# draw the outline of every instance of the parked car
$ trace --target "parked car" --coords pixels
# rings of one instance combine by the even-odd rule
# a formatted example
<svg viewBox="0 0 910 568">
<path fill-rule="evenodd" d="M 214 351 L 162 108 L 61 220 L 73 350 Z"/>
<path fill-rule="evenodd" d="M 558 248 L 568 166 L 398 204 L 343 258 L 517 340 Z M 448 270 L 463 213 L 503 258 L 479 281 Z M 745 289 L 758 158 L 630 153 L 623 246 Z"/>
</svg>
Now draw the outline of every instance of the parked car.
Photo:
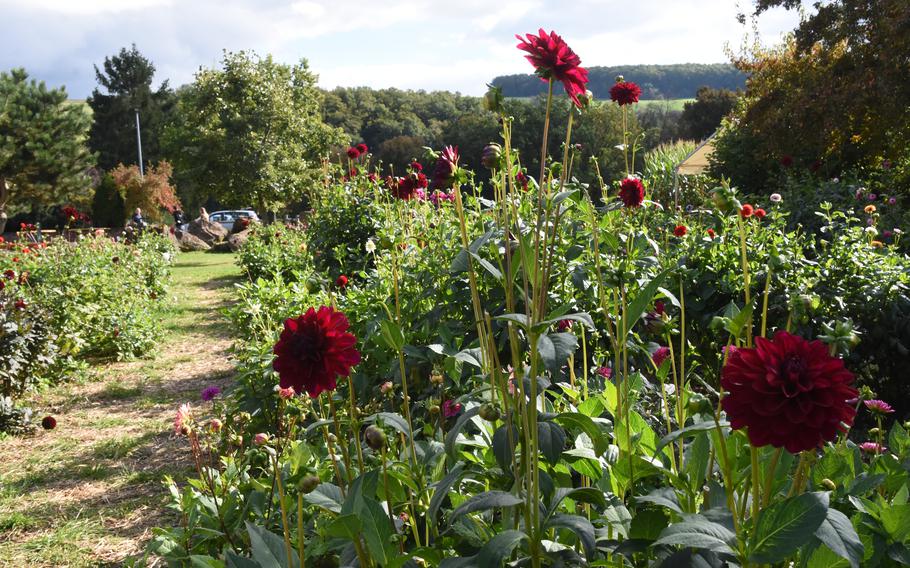
<svg viewBox="0 0 910 568">
<path fill-rule="evenodd" d="M 219 223 L 229 231 L 233 229 L 234 223 L 238 221 L 242 218 L 247 218 L 258 223 L 259 218 L 255 211 L 247 209 L 248 210 L 231 210 L 217 211 L 209 214 L 210 221 Z"/>
</svg>

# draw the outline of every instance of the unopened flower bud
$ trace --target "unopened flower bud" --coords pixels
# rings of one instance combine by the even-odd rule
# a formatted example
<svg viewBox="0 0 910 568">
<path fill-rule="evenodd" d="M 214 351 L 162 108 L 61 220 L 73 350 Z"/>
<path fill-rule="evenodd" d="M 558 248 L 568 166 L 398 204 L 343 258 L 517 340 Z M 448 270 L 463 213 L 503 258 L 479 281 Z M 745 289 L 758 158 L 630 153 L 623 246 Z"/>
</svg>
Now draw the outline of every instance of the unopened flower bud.
<svg viewBox="0 0 910 568">
<path fill-rule="evenodd" d="M 501 414 L 499 408 L 495 404 L 491 403 L 486 403 L 481 406 L 479 413 L 480 417 L 486 421 L 493 422 L 499 419 Z"/>
<path fill-rule="evenodd" d="M 383 394 L 388 394 L 393 391 L 394 386 L 392 382 L 390 381 L 385 381 L 380 387 L 380 392 Z"/>
<path fill-rule="evenodd" d="M 428 410 L 431 415 L 435 415 L 439 413 L 441 408 L 437 405 L 431 405 Z"/>
<path fill-rule="evenodd" d="M 433 373 L 430 377 L 430 382 L 435 385 L 440 385 L 444 382 L 444 378 L 442 374 L 437 373 Z"/>
<path fill-rule="evenodd" d="M 615 80 L 616 83 L 620 83 L 624 82 L 624 76 L 620 74 L 618 75 L 616 75 Z"/>
<path fill-rule="evenodd" d="M 821 481 L 822 486 L 831 491 L 833 491 L 837 489 L 837 488 L 836 484 L 830 479 L 826 478 Z"/>
<path fill-rule="evenodd" d="M 496 143 L 490 143 L 484 147 L 481 156 L 481 164 L 488 169 L 495 169 L 501 167 L 502 155 L 502 147 Z"/>
<path fill-rule="evenodd" d="M 257 433 L 254 437 L 253 443 L 257 446 L 264 446 L 269 442 L 269 438 L 268 434 L 264 433 Z"/>
<path fill-rule="evenodd" d="M 216 418 L 214 418 L 209 422 L 209 426 L 212 431 L 215 432 L 220 432 L 223 426 L 223 425 L 222 421 Z"/>
<path fill-rule="evenodd" d="M 308 494 L 312 492 L 320 483 L 319 477 L 312 475 L 307 475 L 302 478 L 298 484 L 298 488 L 300 492 L 304 494 Z"/>
<path fill-rule="evenodd" d="M 385 434 L 381 429 L 374 425 L 370 425 L 364 432 L 364 437 L 367 444 L 372 450 L 381 450 L 384 446 L 386 442 L 386 438 Z"/>
</svg>

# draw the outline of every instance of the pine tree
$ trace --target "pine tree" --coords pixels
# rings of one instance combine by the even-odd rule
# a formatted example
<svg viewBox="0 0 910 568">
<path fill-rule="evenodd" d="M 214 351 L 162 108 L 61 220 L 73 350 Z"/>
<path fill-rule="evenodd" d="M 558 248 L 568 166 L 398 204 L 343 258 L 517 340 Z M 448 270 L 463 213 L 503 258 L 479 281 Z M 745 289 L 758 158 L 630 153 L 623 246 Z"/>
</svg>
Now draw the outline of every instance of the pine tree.
<svg viewBox="0 0 910 568">
<path fill-rule="evenodd" d="M 101 168 L 109 170 L 120 164 L 138 164 L 136 128 L 136 111 L 138 110 L 141 127 L 143 161 L 147 163 L 161 160 L 159 139 L 163 126 L 175 104 L 175 95 L 165 80 L 156 91 L 151 89 L 156 67 L 139 52 L 135 44 L 128 50 L 124 47 L 117 55 L 105 58 L 102 70 L 95 66 L 96 79 L 100 88 L 95 89 L 88 101 L 93 111 L 94 121 L 91 131 L 90 147 L 99 154 L 98 162 Z"/>
<path fill-rule="evenodd" d="M 68 103 L 65 88 L 48 89 L 43 82 L 28 79 L 25 69 L 15 69 L 8 73 L 0 73 L 0 225 L 5 224 L 7 206 L 36 206 L 67 202 L 77 203 L 85 201 L 91 195 L 91 179 L 88 172 L 94 166 L 94 157 L 86 145 L 91 118 L 83 105 Z"/>
</svg>

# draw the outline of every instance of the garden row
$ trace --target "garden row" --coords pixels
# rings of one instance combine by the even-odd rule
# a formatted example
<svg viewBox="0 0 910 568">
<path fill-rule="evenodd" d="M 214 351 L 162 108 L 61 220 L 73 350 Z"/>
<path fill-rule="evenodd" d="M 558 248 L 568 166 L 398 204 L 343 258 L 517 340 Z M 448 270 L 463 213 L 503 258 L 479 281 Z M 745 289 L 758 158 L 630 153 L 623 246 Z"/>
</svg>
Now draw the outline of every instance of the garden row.
<svg viewBox="0 0 910 568">
<path fill-rule="evenodd" d="M 724 184 L 691 183 L 677 208 L 660 172 L 590 188 L 572 179 L 573 145 L 544 174 L 541 188 L 510 150 L 511 122 L 504 116 L 502 142 L 483 151 L 493 182 L 478 188 L 452 147 L 437 155 L 433 173 L 415 163 L 399 178 L 372 175 L 367 152 L 351 151 L 351 162 L 316 197 L 305 226 L 257 226 L 239 256 L 250 281 L 237 288 L 238 302 L 229 312 L 238 338 L 235 349 L 241 372 L 235 389 L 205 409 L 181 406 L 174 427 L 191 442 L 199 478 L 171 486 L 180 526 L 158 529 L 151 549 L 175 565 L 192 561 L 204 566 L 498 566 L 509 558 L 523 565 L 755 565 L 794 561 L 810 566 L 887 565 L 908 559 L 908 436 L 896 416 L 907 416 L 899 393 L 910 344 L 910 260 L 902 253 L 901 232 L 882 228 L 890 203 L 856 183 L 837 180 L 822 183 L 827 201 L 806 215 L 807 181 L 791 179 L 778 192 L 745 197 Z"/>
<path fill-rule="evenodd" d="M 157 314 L 163 304 L 169 268 L 177 253 L 168 240 L 158 234 L 146 233 L 134 243 L 115 242 L 103 236 L 85 236 L 72 243 L 63 239 L 43 240 L 40 234 L 25 228 L 14 242 L 0 242 L 0 432 L 24 432 L 31 428 L 31 410 L 16 404 L 22 395 L 72 378 L 87 369 L 87 362 L 113 358 L 120 359 L 146 354 L 154 347 L 161 332 Z M 45 421 L 45 427 L 53 426 L 52 421 Z"/>
</svg>

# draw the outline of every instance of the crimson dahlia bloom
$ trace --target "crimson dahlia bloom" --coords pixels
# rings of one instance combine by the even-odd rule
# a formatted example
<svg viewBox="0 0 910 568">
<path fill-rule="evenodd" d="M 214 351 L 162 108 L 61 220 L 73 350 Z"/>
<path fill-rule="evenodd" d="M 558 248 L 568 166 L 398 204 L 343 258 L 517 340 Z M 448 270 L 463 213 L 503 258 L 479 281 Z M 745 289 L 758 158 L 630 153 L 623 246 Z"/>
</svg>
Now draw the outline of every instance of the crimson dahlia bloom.
<svg viewBox="0 0 910 568">
<path fill-rule="evenodd" d="M 360 154 L 361 154 L 359 150 L 355 147 L 349 147 L 346 152 L 347 156 L 351 159 L 353 160 L 359 158 Z"/>
<path fill-rule="evenodd" d="M 754 348 L 739 348 L 730 354 L 722 372 L 722 386 L 728 393 L 721 402 L 734 430 L 746 428 L 751 444 L 757 447 L 769 445 L 794 453 L 815 448 L 824 442 L 836 439 L 839 431 L 852 424 L 857 410 L 846 401 L 857 396 L 859 392 L 851 386 L 855 376 L 846 369 L 842 360 L 831 356 L 826 345 L 818 340 L 810 341 L 784 331 L 778 331 L 772 340 L 759 337 Z"/>
<path fill-rule="evenodd" d="M 528 53 L 525 57 L 534 67 L 537 75 L 544 81 L 557 80 L 561 82 L 567 94 L 578 107 L 583 106 L 578 96 L 586 94 L 586 85 L 588 81 L 588 70 L 580 66 L 581 60 L 559 35 L 552 31 L 548 34 L 542 27 L 538 35 L 528 34 L 524 37 L 515 35 L 520 42 L 517 48 Z"/>
<path fill-rule="evenodd" d="M 632 82 L 620 81 L 613 85 L 610 90 L 610 96 L 612 101 L 616 102 L 621 106 L 638 102 L 641 94 L 641 89 L 636 83 Z"/>
<path fill-rule="evenodd" d="M 363 143 L 360 143 L 355 146 L 356 150 L 357 150 L 359 155 L 363 155 L 367 154 L 369 150 L 367 145 Z"/>
<path fill-rule="evenodd" d="M 52 416 L 48 415 L 43 418 L 41 422 L 42 428 L 46 430 L 51 430 L 55 428 L 57 424 L 56 419 Z"/>
<path fill-rule="evenodd" d="M 744 218 L 748 218 L 752 216 L 754 212 L 753 206 L 749 204 L 744 204 L 740 210 L 740 215 Z"/>
<path fill-rule="evenodd" d="M 644 197 L 644 188 L 641 180 L 635 177 L 628 177 L 623 179 L 620 185 L 619 196 L 626 207 L 638 207 L 642 204 Z"/>
<path fill-rule="evenodd" d="M 281 388 L 293 387 L 297 393 L 305 391 L 313 398 L 317 397 L 324 391 L 335 390 L 337 376 L 349 376 L 352 367 L 360 362 L 361 356 L 355 347 L 356 337 L 348 331 L 349 323 L 345 315 L 331 307 L 321 306 L 318 311 L 312 307 L 304 314 L 296 318 L 287 319 L 280 337 L 272 350 L 276 356 L 272 366 L 279 375 Z"/>
<path fill-rule="evenodd" d="M 674 235 L 677 237 L 684 237 L 687 233 L 687 227 L 683 225 L 677 225 L 674 229 Z"/>
<path fill-rule="evenodd" d="M 450 146 L 446 146 L 437 160 L 433 174 L 433 189 L 442 189 L 450 187 L 458 167 L 458 162 L 460 158 L 457 147 Z"/>
</svg>

